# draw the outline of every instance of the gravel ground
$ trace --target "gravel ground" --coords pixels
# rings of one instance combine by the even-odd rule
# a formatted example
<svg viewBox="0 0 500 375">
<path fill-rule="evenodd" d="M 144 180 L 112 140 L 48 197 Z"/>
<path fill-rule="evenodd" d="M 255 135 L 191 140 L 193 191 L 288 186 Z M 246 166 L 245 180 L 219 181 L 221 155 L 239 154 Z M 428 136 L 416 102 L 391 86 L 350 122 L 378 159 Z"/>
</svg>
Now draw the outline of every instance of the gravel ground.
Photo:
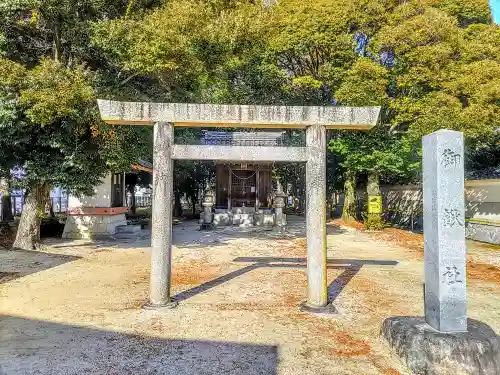
<svg viewBox="0 0 500 375">
<path fill-rule="evenodd" d="M 423 275 L 423 259 L 417 245 L 398 240 L 394 234 L 379 236 L 332 224 L 328 227 L 329 294 L 337 310 L 336 315 L 322 317 L 301 313 L 297 307 L 306 297 L 306 285 L 304 223 L 296 218 L 291 224 L 289 237 L 282 239 L 274 238 L 267 232 L 250 229 L 228 228 L 214 232 L 199 232 L 195 222 L 185 222 L 174 226 L 173 273 L 173 294 L 180 305 L 174 310 L 152 311 L 140 309 L 148 296 L 149 268 L 149 232 L 145 230 L 134 237 L 105 242 L 51 240 L 38 252 L 0 250 L 0 374 L 111 374 L 115 375 L 162 374 L 315 374 L 408 374 L 404 366 L 379 337 L 380 326 L 386 317 L 400 315 L 421 315 L 423 311 L 422 285 Z M 469 279 L 469 314 L 500 332 L 500 294 L 495 278 L 481 277 L 477 270 Z M 500 248 L 469 243 L 469 261 L 481 269 L 500 264 Z"/>
</svg>

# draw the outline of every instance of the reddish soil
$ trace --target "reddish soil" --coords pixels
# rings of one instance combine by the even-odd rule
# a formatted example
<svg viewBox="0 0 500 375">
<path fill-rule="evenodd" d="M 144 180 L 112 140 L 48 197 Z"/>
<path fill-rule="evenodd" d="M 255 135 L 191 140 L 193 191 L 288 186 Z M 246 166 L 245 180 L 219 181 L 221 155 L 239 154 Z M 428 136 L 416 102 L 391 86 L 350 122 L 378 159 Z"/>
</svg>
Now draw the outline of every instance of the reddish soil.
<svg viewBox="0 0 500 375">
<path fill-rule="evenodd" d="M 369 354 L 372 348 L 366 342 L 354 338 L 349 334 L 342 332 L 336 332 L 332 334 L 331 338 L 336 345 L 332 348 L 329 348 L 328 351 L 331 355 L 343 357 L 365 356 Z"/>
<path fill-rule="evenodd" d="M 295 295 L 289 294 L 290 295 L 286 295 L 284 299 L 284 305 L 288 307 L 298 307 L 301 302 L 299 297 Z"/>
<path fill-rule="evenodd" d="M 174 261 L 172 272 L 172 281 L 174 285 L 199 285 L 217 278 L 223 275 L 223 271 L 222 267 L 208 264 L 206 260 L 202 259 L 200 260 L 194 260 L 184 263 L 176 264 Z"/>
<path fill-rule="evenodd" d="M 383 374 L 386 375 L 400 375 L 402 374 L 398 371 L 392 368 L 387 368 L 382 370 L 384 371 Z"/>
<path fill-rule="evenodd" d="M 365 229 L 364 224 L 360 222 L 354 221 L 345 221 L 341 219 L 330 219 L 328 222 L 339 228 L 343 226 L 348 227 L 359 230 L 360 231 L 364 231 Z"/>
<path fill-rule="evenodd" d="M 408 231 L 395 228 L 386 228 L 380 232 L 368 232 L 369 236 L 375 239 L 397 244 L 402 246 L 408 249 L 417 254 L 419 258 L 423 259 L 424 249 L 424 242 L 423 235 L 421 234 L 409 232 Z"/>
<path fill-rule="evenodd" d="M 478 280 L 495 283 L 500 283 L 500 267 L 488 264 L 470 262 L 470 260 L 467 264 L 467 278 L 474 280 Z"/>
<path fill-rule="evenodd" d="M 304 258 L 307 256 L 306 243 L 306 238 L 297 238 L 292 240 L 277 240 L 276 243 L 279 249 L 280 255 L 286 257 L 295 257 Z"/>
<path fill-rule="evenodd" d="M 114 250 L 110 249 L 98 249 L 93 252 L 95 253 L 100 253 L 107 252 L 111 252 Z"/>
</svg>

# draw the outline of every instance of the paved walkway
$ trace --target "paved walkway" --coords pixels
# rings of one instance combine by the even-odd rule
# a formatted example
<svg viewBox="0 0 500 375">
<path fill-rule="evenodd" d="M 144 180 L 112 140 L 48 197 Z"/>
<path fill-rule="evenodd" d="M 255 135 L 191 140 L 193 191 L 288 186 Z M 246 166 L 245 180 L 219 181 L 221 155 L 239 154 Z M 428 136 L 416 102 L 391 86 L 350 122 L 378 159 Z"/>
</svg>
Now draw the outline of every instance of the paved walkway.
<svg viewBox="0 0 500 375">
<path fill-rule="evenodd" d="M 143 231 L 139 236 L 110 242 L 52 241 L 40 252 L 0 251 L 0 266 L 3 282 L 0 286 L 0 374 L 120 374 L 272 374 L 320 375 L 325 374 L 406 374 L 404 365 L 390 353 L 378 334 L 381 323 L 387 317 L 397 315 L 421 315 L 423 310 L 422 290 L 423 264 L 421 254 L 396 245 L 389 245 L 360 232 L 328 226 L 329 294 L 339 313 L 333 316 L 320 317 L 299 313 L 298 306 L 306 297 L 304 222 L 293 220 L 289 238 L 277 239 L 262 231 L 232 228 L 214 232 L 199 232 L 194 221 L 174 226 L 173 294 L 180 303 L 178 309 L 163 311 L 146 311 L 139 307 L 147 300 L 149 275 L 149 232 Z M 469 315 L 488 324 L 500 333 L 500 296 L 498 285 L 491 282 L 469 280 Z M 488 249 L 477 251 L 481 258 Z"/>
</svg>

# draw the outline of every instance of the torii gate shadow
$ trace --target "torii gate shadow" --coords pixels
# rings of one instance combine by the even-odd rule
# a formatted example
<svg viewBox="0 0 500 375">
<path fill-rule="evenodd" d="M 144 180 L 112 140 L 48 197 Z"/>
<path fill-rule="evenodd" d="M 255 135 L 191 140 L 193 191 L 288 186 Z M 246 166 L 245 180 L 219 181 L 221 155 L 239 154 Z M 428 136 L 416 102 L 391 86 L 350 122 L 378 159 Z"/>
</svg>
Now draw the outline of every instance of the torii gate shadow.
<svg viewBox="0 0 500 375">
<path fill-rule="evenodd" d="M 171 299 L 176 302 L 182 302 L 196 295 L 204 292 L 222 284 L 251 271 L 260 268 L 307 268 L 307 258 L 269 257 L 239 257 L 232 260 L 236 262 L 252 263 L 252 264 L 219 277 L 179 293 Z M 327 269 L 342 269 L 345 271 L 332 281 L 328 287 L 328 299 L 329 303 L 333 303 L 345 287 L 364 265 L 370 265 L 393 266 L 397 265 L 398 261 L 382 260 L 350 259 L 332 259 L 328 258 L 327 263 Z"/>
</svg>

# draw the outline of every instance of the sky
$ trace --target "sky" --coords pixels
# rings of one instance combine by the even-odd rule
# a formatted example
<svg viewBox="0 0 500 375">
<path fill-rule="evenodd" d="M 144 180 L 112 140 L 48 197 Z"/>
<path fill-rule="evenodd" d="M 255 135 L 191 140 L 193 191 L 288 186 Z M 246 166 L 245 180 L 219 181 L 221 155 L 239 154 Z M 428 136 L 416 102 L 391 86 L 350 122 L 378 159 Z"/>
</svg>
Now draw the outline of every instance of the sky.
<svg viewBox="0 0 500 375">
<path fill-rule="evenodd" d="M 500 0 L 490 0 L 490 5 L 492 10 L 493 16 L 495 23 L 500 24 Z"/>
</svg>

